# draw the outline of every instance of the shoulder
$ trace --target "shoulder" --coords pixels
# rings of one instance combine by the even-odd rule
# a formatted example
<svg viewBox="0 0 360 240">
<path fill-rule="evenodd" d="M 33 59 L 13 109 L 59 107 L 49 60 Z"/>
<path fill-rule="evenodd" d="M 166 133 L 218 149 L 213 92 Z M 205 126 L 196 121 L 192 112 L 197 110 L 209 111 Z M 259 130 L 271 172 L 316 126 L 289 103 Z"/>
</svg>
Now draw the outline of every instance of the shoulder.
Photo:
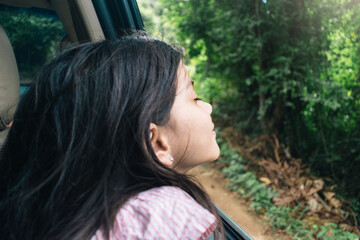
<svg viewBox="0 0 360 240">
<path fill-rule="evenodd" d="M 187 193 L 178 187 L 165 186 L 148 190 L 140 193 L 129 200 L 125 204 L 120 210 L 117 215 L 113 235 L 114 239 L 120 239 L 124 237 L 131 240 L 131 237 L 143 239 L 203 239 L 209 236 L 210 233 L 213 232 L 217 224 L 215 216 L 201 206 Z"/>
</svg>

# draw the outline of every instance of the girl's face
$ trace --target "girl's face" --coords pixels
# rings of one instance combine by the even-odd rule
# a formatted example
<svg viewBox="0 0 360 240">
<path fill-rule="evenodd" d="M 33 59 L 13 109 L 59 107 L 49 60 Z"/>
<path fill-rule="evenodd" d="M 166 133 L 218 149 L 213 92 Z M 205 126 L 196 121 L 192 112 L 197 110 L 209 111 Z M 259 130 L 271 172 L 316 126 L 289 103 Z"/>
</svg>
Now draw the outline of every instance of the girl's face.
<svg viewBox="0 0 360 240">
<path fill-rule="evenodd" d="M 170 120 L 174 135 L 169 138 L 171 150 L 171 154 L 174 159 L 174 169 L 180 172 L 185 172 L 200 164 L 216 160 L 219 156 L 220 152 L 219 147 L 216 141 L 216 134 L 214 130 L 214 125 L 211 117 L 212 109 L 211 105 L 199 99 L 193 88 L 193 83 L 186 69 L 185 65 L 181 61 L 177 75 L 178 81 L 177 92 L 174 103 L 170 113 Z"/>
</svg>

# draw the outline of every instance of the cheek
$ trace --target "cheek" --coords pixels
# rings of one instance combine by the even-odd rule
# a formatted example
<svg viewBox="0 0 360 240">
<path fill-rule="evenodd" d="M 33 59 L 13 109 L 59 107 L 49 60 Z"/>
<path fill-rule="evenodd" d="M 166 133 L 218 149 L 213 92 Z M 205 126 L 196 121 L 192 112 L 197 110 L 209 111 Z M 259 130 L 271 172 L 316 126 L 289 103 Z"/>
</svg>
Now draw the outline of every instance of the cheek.
<svg viewBox="0 0 360 240">
<path fill-rule="evenodd" d="M 171 149 L 172 154 L 178 159 L 183 157 L 186 150 L 188 148 L 191 131 L 183 121 L 171 121 L 171 134 L 169 138 Z"/>
<path fill-rule="evenodd" d="M 207 151 L 206 149 L 211 145 L 212 135 L 212 128 L 213 126 L 211 120 L 208 115 L 191 106 L 188 107 L 179 109 L 171 115 L 171 124 L 174 130 L 171 141 L 171 145 L 173 154 L 181 158 L 185 156 L 191 157 L 190 156 L 194 157 Z M 187 110 L 185 111 L 178 111 L 180 110 Z"/>
<path fill-rule="evenodd" d="M 210 124 L 206 121 L 203 119 L 195 119 L 198 121 L 193 121 L 191 125 L 189 125 L 189 133 L 190 131 L 189 138 L 189 144 L 191 144 L 192 145 L 188 147 L 191 147 L 195 152 L 199 151 L 202 151 L 207 148 L 210 142 L 212 133 Z"/>
</svg>

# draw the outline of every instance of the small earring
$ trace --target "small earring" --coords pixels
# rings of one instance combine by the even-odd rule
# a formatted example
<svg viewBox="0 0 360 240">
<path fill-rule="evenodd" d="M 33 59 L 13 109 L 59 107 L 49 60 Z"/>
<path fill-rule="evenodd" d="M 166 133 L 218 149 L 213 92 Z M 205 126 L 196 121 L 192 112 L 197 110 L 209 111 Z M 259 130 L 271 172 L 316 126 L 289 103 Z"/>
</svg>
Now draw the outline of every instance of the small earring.
<svg viewBox="0 0 360 240">
<path fill-rule="evenodd" d="M 169 154 L 169 159 L 172 163 L 174 160 L 174 158 L 170 155 Z"/>
</svg>

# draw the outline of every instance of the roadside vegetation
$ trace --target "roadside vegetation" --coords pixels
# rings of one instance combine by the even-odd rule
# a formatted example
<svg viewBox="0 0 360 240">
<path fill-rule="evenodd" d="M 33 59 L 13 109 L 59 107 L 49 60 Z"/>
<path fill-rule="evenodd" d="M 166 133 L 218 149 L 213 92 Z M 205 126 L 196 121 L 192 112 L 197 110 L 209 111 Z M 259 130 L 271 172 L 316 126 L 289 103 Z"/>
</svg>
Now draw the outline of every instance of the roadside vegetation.
<svg viewBox="0 0 360 240">
<path fill-rule="evenodd" d="M 266 160 L 262 159 L 262 164 L 267 165 L 272 164 L 279 167 L 275 170 L 270 168 L 258 169 L 261 164 L 250 166 L 249 162 L 240 153 L 247 155 L 260 150 L 259 145 L 245 149 L 243 146 L 230 144 L 234 141 L 235 136 L 230 136 L 229 129 L 218 130 L 220 136 L 219 140 L 221 149 L 221 156 L 216 165 L 229 181 L 228 188 L 241 196 L 248 201 L 250 209 L 265 219 L 275 232 L 288 235 L 285 239 L 297 239 L 302 240 L 320 239 L 329 240 L 333 239 L 352 240 L 357 240 L 359 236 L 354 228 L 350 219 L 343 219 L 344 214 L 350 214 L 342 209 L 345 207 L 333 192 L 329 192 L 329 188 L 324 186 L 323 180 L 314 176 L 309 176 L 295 165 L 300 162 L 287 164 L 287 160 L 283 161 L 286 156 L 282 156 L 278 163 L 272 160 Z M 266 147 L 262 144 L 275 139 L 264 139 L 264 135 L 260 141 L 262 147 Z M 278 177 L 272 177 L 264 171 L 260 172 L 265 169 L 269 172 L 278 174 Z M 298 190 L 290 187 L 296 182 L 299 182 Z M 326 196 L 322 202 L 316 200 L 321 196 Z M 279 151 L 281 155 L 285 152 Z M 249 158 L 258 158 L 253 156 Z"/>
</svg>

